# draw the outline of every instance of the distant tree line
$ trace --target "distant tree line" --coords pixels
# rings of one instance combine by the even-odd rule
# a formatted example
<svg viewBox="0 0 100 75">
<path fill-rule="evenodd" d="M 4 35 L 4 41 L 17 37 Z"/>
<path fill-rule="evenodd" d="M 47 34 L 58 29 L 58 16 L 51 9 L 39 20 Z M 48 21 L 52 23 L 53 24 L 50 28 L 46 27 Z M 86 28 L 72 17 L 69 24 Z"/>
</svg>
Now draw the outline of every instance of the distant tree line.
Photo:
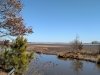
<svg viewBox="0 0 100 75">
<path fill-rule="evenodd" d="M 100 42 L 98 41 L 93 41 L 90 43 L 95 44 L 100 44 Z"/>
</svg>

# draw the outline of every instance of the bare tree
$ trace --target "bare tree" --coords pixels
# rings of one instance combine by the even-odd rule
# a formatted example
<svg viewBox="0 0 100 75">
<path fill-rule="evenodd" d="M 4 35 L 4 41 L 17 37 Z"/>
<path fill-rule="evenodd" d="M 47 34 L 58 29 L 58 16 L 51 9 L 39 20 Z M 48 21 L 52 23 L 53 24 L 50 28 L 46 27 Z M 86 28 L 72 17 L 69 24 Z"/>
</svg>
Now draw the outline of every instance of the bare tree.
<svg viewBox="0 0 100 75">
<path fill-rule="evenodd" d="M 23 6 L 21 0 L 0 0 L 0 37 L 7 36 L 8 35 L 13 36 L 22 35 L 26 35 L 28 33 L 32 33 L 33 32 L 31 28 L 30 27 L 26 27 L 23 21 L 23 19 L 21 15 L 20 16 L 20 11 L 21 11 Z"/>
<path fill-rule="evenodd" d="M 71 46 L 73 50 L 73 51 L 78 52 L 82 50 L 83 48 L 83 44 L 82 43 L 78 38 L 77 36 L 76 39 L 72 42 Z"/>
</svg>

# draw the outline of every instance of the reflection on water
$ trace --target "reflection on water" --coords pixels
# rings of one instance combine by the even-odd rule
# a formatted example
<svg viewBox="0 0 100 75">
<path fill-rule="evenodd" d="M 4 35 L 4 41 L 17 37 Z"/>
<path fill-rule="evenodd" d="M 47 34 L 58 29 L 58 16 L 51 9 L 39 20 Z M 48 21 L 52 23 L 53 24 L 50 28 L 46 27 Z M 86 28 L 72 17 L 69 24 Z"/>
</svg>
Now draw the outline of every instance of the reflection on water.
<svg viewBox="0 0 100 75">
<path fill-rule="evenodd" d="M 66 59 L 67 60 L 58 59 L 57 56 L 53 55 L 48 55 L 42 54 L 40 55 L 36 54 L 36 56 L 37 58 L 31 62 L 29 66 L 29 70 L 27 71 L 25 75 L 100 75 L 100 65 L 98 65 L 94 63 L 83 61 L 76 60 Z"/>
<path fill-rule="evenodd" d="M 71 64 L 73 71 L 74 69 L 74 73 L 75 71 L 77 75 L 79 75 L 80 71 L 82 71 L 83 67 L 83 62 L 82 62 L 79 60 L 73 60 L 72 62 L 72 66 Z"/>
<path fill-rule="evenodd" d="M 96 68 L 100 73 L 100 64 L 96 64 Z"/>
</svg>

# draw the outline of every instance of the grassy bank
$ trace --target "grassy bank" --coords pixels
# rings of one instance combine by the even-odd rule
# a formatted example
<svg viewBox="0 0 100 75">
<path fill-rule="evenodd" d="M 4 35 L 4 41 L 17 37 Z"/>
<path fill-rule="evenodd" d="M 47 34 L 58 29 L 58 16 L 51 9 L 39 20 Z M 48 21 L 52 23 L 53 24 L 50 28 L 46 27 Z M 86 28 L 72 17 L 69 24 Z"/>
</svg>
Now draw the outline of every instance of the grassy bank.
<svg viewBox="0 0 100 75">
<path fill-rule="evenodd" d="M 88 54 L 86 53 L 87 54 L 83 53 L 85 54 L 81 53 L 77 52 L 79 53 L 71 52 L 63 53 L 65 52 L 61 52 L 57 54 L 58 58 L 65 58 L 65 59 L 69 58 L 73 59 L 82 60 L 93 62 L 100 64 L 100 54 Z"/>
</svg>

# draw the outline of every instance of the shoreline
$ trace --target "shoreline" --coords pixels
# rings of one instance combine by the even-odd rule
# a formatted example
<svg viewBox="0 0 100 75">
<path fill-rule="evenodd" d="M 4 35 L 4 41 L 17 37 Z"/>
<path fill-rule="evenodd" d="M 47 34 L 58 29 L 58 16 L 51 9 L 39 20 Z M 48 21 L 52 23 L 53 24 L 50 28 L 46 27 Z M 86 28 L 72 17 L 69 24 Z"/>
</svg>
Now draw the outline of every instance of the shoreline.
<svg viewBox="0 0 100 75">
<path fill-rule="evenodd" d="M 63 53 L 59 54 L 61 53 L 56 54 L 50 53 L 46 53 L 36 52 L 34 53 L 40 54 L 53 55 L 57 56 L 59 59 L 65 59 L 63 60 L 72 59 L 80 60 L 92 62 L 98 64 L 100 64 L 100 54 L 94 55 L 87 54 L 75 53 L 71 52 L 67 53 Z"/>
<path fill-rule="evenodd" d="M 93 45 L 91 46 L 86 45 L 82 47 L 84 48 L 80 51 L 73 51 L 70 45 L 65 45 L 67 46 L 63 45 L 29 45 L 28 47 L 28 51 L 33 51 L 39 54 L 42 54 L 40 53 L 50 55 L 55 55 L 59 58 L 62 58 L 67 59 L 68 58 L 80 60 L 88 61 L 96 63 L 99 63 L 100 65 L 100 54 L 96 53 L 98 52 L 97 48 L 98 50 L 98 46 Z"/>
<path fill-rule="evenodd" d="M 59 57 L 57 58 L 64 58 L 68 59 L 69 58 L 78 60 L 82 60 L 96 63 L 99 63 L 100 61 L 98 61 L 98 56 L 100 55 L 93 55 L 87 54 L 75 53 L 71 52 L 69 53 L 65 53 L 56 55 Z"/>
</svg>

